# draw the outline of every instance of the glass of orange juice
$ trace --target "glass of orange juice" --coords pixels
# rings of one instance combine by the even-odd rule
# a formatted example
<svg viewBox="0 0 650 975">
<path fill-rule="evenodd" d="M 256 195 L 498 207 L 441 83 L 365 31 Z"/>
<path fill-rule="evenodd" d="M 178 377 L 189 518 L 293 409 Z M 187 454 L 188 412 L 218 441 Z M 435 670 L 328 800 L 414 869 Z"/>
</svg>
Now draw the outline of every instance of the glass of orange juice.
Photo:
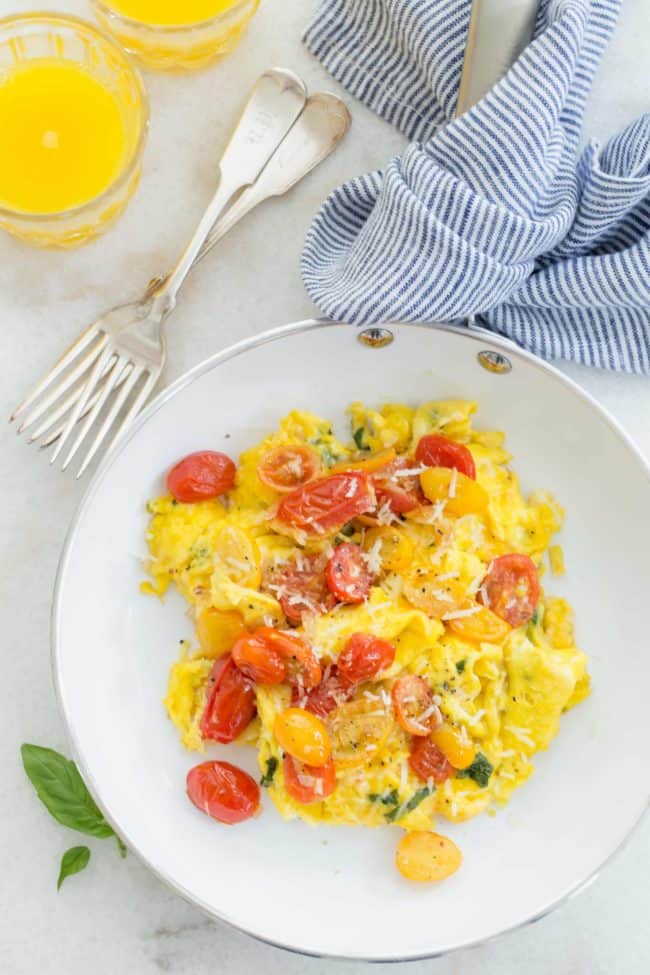
<svg viewBox="0 0 650 975">
<path fill-rule="evenodd" d="M 92 0 L 96 15 L 103 26 L 112 32 L 126 50 L 150 68 L 161 70 L 191 70 L 201 68 L 228 53 L 238 44 L 261 0 Z"/>
<path fill-rule="evenodd" d="M 148 126 L 148 104 L 141 78 L 117 43 L 81 19 L 53 14 L 27 14 L 0 19 L 0 227 L 32 244 L 42 246 L 75 247 L 99 235 L 119 216 L 137 187 Z"/>
</svg>

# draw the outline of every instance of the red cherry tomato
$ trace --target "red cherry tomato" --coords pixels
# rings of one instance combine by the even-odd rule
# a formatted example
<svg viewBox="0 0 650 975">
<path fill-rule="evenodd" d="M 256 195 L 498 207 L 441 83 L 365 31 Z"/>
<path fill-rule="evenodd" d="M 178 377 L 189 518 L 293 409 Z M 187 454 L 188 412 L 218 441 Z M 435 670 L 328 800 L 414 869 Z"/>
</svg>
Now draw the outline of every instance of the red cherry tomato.
<svg viewBox="0 0 650 975">
<path fill-rule="evenodd" d="M 207 815 L 220 822 L 231 825 L 245 821 L 255 815 L 260 805 L 260 790 L 253 778 L 241 769 L 226 762 L 208 761 L 192 768 L 187 777 L 187 795 L 195 806 Z"/>
<path fill-rule="evenodd" d="M 392 512 L 397 515 L 406 514 L 427 501 L 421 489 L 417 475 L 407 476 L 399 476 L 400 471 L 412 469 L 416 462 L 409 458 L 400 457 L 389 464 L 381 471 L 377 472 L 373 479 L 375 484 L 378 508 L 387 504 Z"/>
<path fill-rule="evenodd" d="M 211 451 L 204 451 L 188 455 L 171 469 L 167 477 L 167 488 L 176 500 L 187 503 L 191 503 L 215 498 L 231 490 L 235 482 L 236 468 L 232 460 L 223 453 Z"/>
<path fill-rule="evenodd" d="M 313 479 L 320 473 L 322 466 L 321 458 L 317 452 L 307 446 L 281 446 L 269 451 L 263 455 L 257 467 L 257 472 L 260 479 L 265 485 L 280 493 L 287 493 Z"/>
<path fill-rule="evenodd" d="M 270 685 L 282 684 L 286 677 L 286 667 L 283 659 L 277 648 L 272 645 L 266 636 L 266 628 L 261 628 L 252 633 L 246 633 L 236 640 L 232 649 L 232 656 L 235 663 L 242 673 L 251 680 L 259 684 Z"/>
<path fill-rule="evenodd" d="M 338 660 L 338 672 L 342 681 L 349 686 L 354 686 L 374 678 L 377 674 L 391 666 L 395 658 L 395 649 L 393 645 L 370 634 L 364 633 L 355 633 L 349 639 Z"/>
<path fill-rule="evenodd" d="M 363 602 L 368 596 L 371 586 L 373 577 L 363 556 L 363 551 L 357 544 L 346 542 L 336 547 L 327 564 L 326 575 L 328 587 L 339 602 L 353 604 Z"/>
<path fill-rule="evenodd" d="M 286 675 L 285 679 L 292 685 L 307 689 L 315 688 L 321 681 L 322 675 L 322 669 L 318 659 L 312 649 L 306 641 L 294 634 L 281 632 L 270 628 L 261 628 L 256 631 L 255 635 L 266 642 L 268 647 L 278 654 L 284 663 Z"/>
<path fill-rule="evenodd" d="M 487 574 L 479 591 L 479 599 L 498 616 L 514 627 L 518 627 L 527 622 L 532 618 L 540 597 L 540 587 L 537 569 L 533 561 L 527 555 L 513 553 L 495 558 L 490 564 Z"/>
<path fill-rule="evenodd" d="M 291 704 L 304 709 L 321 718 L 325 718 L 341 704 L 346 702 L 352 694 L 354 688 L 343 682 L 336 666 L 332 666 L 327 676 L 314 688 L 307 692 L 301 692 L 299 688 L 294 688 Z"/>
<path fill-rule="evenodd" d="M 442 719 L 441 714 L 434 701 L 433 691 L 422 677 L 411 674 L 407 674 L 400 677 L 393 686 L 392 696 L 398 722 L 405 731 L 417 737 L 424 737 L 428 735 L 440 724 Z"/>
<path fill-rule="evenodd" d="M 204 740 L 215 741 L 226 744 L 235 740 L 245 729 L 256 714 L 256 697 L 251 683 L 237 667 L 231 655 L 226 655 L 215 662 L 208 683 L 208 698 L 200 726 L 201 735 Z"/>
<path fill-rule="evenodd" d="M 302 804 L 308 804 L 326 799 L 333 793 L 336 787 L 336 774 L 334 762 L 331 758 L 323 767 L 317 767 L 306 765 L 286 754 L 283 760 L 283 771 L 286 790 L 291 797 Z"/>
<path fill-rule="evenodd" d="M 431 467 L 439 467 L 454 468 L 471 479 L 476 479 L 476 468 L 471 452 L 467 447 L 450 439 L 438 434 L 432 434 L 421 437 L 416 449 L 416 462 Z"/>
<path fill-rule="evenodd" d="M 326 612 L 334 606 L 335 600 L 328 588 L 325 575 L 326 557 L 320 554 L 308 555 L 302 553 L 298 559 L 270 569 L 264 586 L 276 596 L 288 621 L 299 626 L 304 613 L 315 613 L 319 615 Z"/>
<path fill-rule="evenodd" d="M 441 784 L 455 773 L 455 769 L 448 761 L 440 749 L 433 743 L 429 737 L 416 737 L 413 741 L 409 759 L 409 766 L 419 778 L 426 782 L 432 779 L 437 784 Z"/>
<path fill-rule="evenodd" d="M 277 517 L 280 522 L 310 534 L 327 532 L 340 528 L 354 517 L 374 509 L 375 505 L 375 494 L 371 479 L 366 473 L 353 471 L 334 474 L 311 482 L 285 496 L 279 505 Z"/>
</svg>

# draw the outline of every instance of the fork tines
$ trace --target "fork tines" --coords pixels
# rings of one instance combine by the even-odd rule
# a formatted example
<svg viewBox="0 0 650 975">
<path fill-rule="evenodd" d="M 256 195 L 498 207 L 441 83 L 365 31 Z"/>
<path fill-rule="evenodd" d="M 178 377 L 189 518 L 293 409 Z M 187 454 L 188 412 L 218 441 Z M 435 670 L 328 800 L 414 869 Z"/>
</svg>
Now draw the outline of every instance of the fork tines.
<svg viewBox="0 0 650 975">
<path fill-rule="evenodd" d="M 91 433 L 95 436 L 89 443 L 77 477 L 81 477 L 111 430 L 118 436 L 138 414 L 152 392 L 160 372 L 125 352 L 108 333 L 94 325 L 86 330 L 11 415 L 10 422 L 20 420 L 18 434 L 30 431 L 28 443 L 40 442 L 41 449 L 55 445 L 50 463 L 55 463 L 68 443 L 72 441 L 62 463 L 63 471 L 67 468 Z"/>
</svg>

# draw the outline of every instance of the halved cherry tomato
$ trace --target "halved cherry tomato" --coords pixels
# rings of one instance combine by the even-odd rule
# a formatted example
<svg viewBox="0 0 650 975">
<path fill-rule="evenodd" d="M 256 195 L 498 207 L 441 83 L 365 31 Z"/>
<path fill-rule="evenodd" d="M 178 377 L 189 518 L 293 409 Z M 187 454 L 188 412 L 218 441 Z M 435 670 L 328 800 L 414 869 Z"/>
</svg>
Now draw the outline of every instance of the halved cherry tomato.
<svg viewBox="0 0 650 975">
<path fill-rule="evenodd" d="M 398 679 L 392 688 L 392 696 L 399 724 L 408 733 L 418 737 L 427 737 L 442 720 L 440 711 L 434 701 L 434 696 L 430 687 L 422 677 L 411 674 L 405 674 Z"/>
<path fill-rule="evenodd" d="M 302 552 L 298 559 L 270 568 L 264 586 L 276 595 L 287 620 L 293 624 L 300 625 L 304 613 L 315 613 L 319 615 L 334 607 L 335 599 L 328 589 L 325 572 L 327 558 L 322 554 L 308 555 Z"/>
<path fill-rule="evenodd" d="M 396 453 L 394 448 L 389 448 L 363 459 L 339 462 L 330 468 L 330 473 L 355 470 L 367 473 L 373 473 L 383 469 L 396 458 Z"/>
<path fill-rule="evenodd" d="M 432 779 L 437 784 L 441 784 L 453 775 L 455 770 L 443 753 L 433 742 L 430 737 L 416 737 L 413 741 L 409 759 L 409 766 L 419 778 L 426 782 Z"/>
<path fill-rule="evenodd" d="M 422 437 L 418 443 L 415 456 L 418 463 L 431 467 L 455 468 L 469 478 L 476 479 L 476 470 L 474 461 L 471 453 L 467 447 L 439 434 L 431 434 Z"/>
<path fill-rule="evenodd" d="M 401 457 L 386 466 L 384 469 L 373 476 L 377 498 L 378 509 L 387 504 L 392 512 L 397 515 L 405 514 L 420 506 L 426 500 L 420 488 L 417 475 L 399 476 L 399 472 L 411 469 L 416 465 L 412 459 Z"/>
<path fill-rule="evenodd" d="M 343 683 L 351 687 L 372 679 L 382 671 L 391 666 L 395 658 L 395 647 L 388 642 L 367 633 L 355 633 L 349 639 L 338 660 L 338 673 Z"/>
<path fill-rule="evenodd" d="M 236 665 L 243 674 L 251 680 L 259 684 L 272 685 L 282 684 L 286 677 L 286 665 L 276 647 L 271 644 L 266 635 L 267 628 L 261 628 L 252 633 L 247 633 L 238 638 L 232 647 L 232 656 Z"/>
<path fill-rule="evenodd" d="M 337 768 L 354 767 L 372 762 L 376 758 L 392 732 L 395 722 L 390 702 L 386 703 L 383 699 L 375 700 L 363 696 L 337 707 L 328 717 L 326 725 L 330 737 L 332 753 Z"/>
<path fill-rule="evenodd" d="M 234 462 L 222 452 L 204 451 L 188 455 L 171 469 L 167 477 L 167 488 L 176 500 L 187 503 L 191 503 L 215 498 L 231 490 L 235 482 L 236 468 Z"/>
<path fill-rule="evenodd" d="M 220 761 L 207 761 L 191 769 L 187 776 L 187 795 L 195 806 L 207 815 L 221 823 L 232 825 L 242 822 L 254 816 L 260 807 L 260 790 L 253 778 L 241 769 L 229 763 Z"/>
<path fill-rule="evenodd" d="M 334 763 L 331 758 L 323 767 L 310 766 L 302 764 L 288 754 L 284 756 L 283 765 L 284 782 L 288 794 L 294 799 L 302 804 L 308 804 L 326 799 L 336 790 L 336 772 Z"/>
<path fill-rule="evenodd" d="M 479 611 L 463 617 L 458 617 L 447 622 L 447 626 L 457 635 L 466 640 L 499 644 L 506 638 L 510 631 L 510 625 L 486 607 L 480 607 Z"/>
<path fill-rule="evenodd" d="M 332 666 L 328 675 L 314 688 L 302 694 L 299 688 L 295 687 L 292 696 L 292 706 L 299 706 L 321 718 L 325 718 L 335 709 L 347 701 L 353 692 L 354 687 L 343 682 L 336 666 Z"/>
<path fill-rule="evenodd" d="M 376 503 L 375 494 L 371 479 L 364 473 L 355 471 L 331 475 L 311 482 L 285 496 L 278 507 L 277 517 L 280 522 L 308 533 L 322 533 L 340 528 L 354 517 L 374 509 Z"/>
<path fill-rule="evenodd" d="M 391 572 L 403 572 L 411 563 L 414 551 L 414 545 L 405 533 L 395 526 L 372 527 L 365 535 L 363 543 L 365 550 L 370 553 L 377 545 L 382 565 L 382 569 Z"/>
<path fill-rule="evenodd" d="M 477 481 L 473 480 L 457 470 L 444 467 L 430 467 L 420 475 L 420 482 L 425 495 L 431 502 L 435 503 L 439 501 L 444 502 L 445 512 L 460 516 L 468 514 L 482 514 L 489 506 L 489 496 L 487 492 Z"/>
<path fill-rule="evenodd" d="M 277 715 L 274 725 L 274 734 L 279 745 L 291 756 L 305 764 L 320 767 L 326 766 L 331 757 L 331 747 L 327 730 L 321 720 L 312 713 L 300 708 L 289 708 Z"/>
<path fill-rule="evenodd" d="M 263 455 L 257 467 L 258 476 L 265 485 L 280 493 L 286 493 L 294 490 L 298 487 L 318 476 L 322 468 L 322 462 L 319 454 L 308 446 L 280 446 L 273 449 Z"/>
<path fill-rule="evenodd" d="M 498 616 L 514 627 L 518 627 L 527 622 L 532 618 L 540 597 L 540 588 L 537 569 L 533 561 L 525 554 L 511 553 L 494 559 L 490 564 L 487 574 L 479 590 L 479 599 Z"/>
<path fill-rule="evenodd" d="M 201 720 L 200 729 L 202 739 L 227 744 L 238 738 L 256 715 L 256 698 L 254 689 L 251 683 L 237 667 L 231 655 L 218 659 L 214 665 L 208 683 L 208 700 Z"/>
<path fill-rule="evenodd" d="M 307 689 L 315 688 L 320 682 L 322 677 L 322 668 L 313 650 L 305 640 L 293 634 L 278 631 L 272 628 L 263 627 L 257 630 L 255 634 L 258 638 L 266 641 L 267 645 L 281 657 L 285 666 L 285 678 L 290 684 Z"/>
<path fill-rule="evenodd" d="M 363 602 L 368 596 L 372 583 L 373 577 L 364 558 L 363 550 L 357 545 L 350 542 L 346 542 L 337 546 L 327 564 L 326 575 L 328 587 L 339 602 L 353 604 Z"/>
</svg>

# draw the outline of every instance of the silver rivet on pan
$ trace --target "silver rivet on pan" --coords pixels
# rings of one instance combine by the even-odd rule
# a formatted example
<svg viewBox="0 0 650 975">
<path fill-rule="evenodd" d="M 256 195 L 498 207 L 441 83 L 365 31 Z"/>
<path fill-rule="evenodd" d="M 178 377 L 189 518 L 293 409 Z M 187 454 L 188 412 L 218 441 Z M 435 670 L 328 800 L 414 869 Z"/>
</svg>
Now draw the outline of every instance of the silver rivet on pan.
<svg viewBox="0 0 650 975">
<path fill-rule="evenodd" d="M 509 373 L 512 369 L 512 363 L 506 356 L 501 353 L 491 350 L 484 350 L 478 353 L 477 357 L 480 364 L 486 370 L 495 374 L 503 375 Z"/>
<path fill-rule="evenodd" d="M 385 328 L 375 327 L 371 327 L 365 329 L 358 334 L 358 340 L 364 345 L 371 348 L 383 348 L 391 344 L 394 340 L 394 334 L 389 330 Z"/>
</svg>

